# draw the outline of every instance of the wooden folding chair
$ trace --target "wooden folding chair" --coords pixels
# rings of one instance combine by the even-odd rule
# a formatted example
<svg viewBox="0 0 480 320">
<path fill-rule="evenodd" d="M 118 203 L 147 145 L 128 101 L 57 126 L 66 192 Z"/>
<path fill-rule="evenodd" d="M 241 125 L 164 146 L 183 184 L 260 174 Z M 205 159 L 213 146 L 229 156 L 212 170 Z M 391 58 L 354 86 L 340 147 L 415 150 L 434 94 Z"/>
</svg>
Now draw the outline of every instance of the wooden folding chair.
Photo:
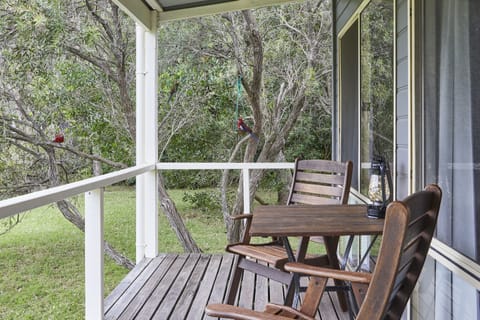
<svg viewBox="0 0 480 320">
<path fill-rule="evenodd" d="M 349 196 L 353 165 L 351 161 L 341 162 L 326 160 L 300 160 L 296 159 L 294 173 L 289 195 L 287 205 L 305 204 L 310 205 L 335 204 L 346 204 Z M 238 255 L 229 287 L 229 291 L 226 298 L 226 303 L 234 304 L 244 270 L 246 270 L 288 285 L 289 289 L 285 302 L 288 306 L 292 303 L 294 294 L 293 277 L 290 273 L 284 270 L 284 265 L 289 261 L 282 239 L 274 239 L 270 242 L 261 244 L 252 244 L 248 232 L 253 214 L 234 217 L 234 219 L 247 219 L 247 227 L 242 242 L 228 245 L 226 251 Z M 305 259 L 304 263 L 320 266 L 330 265 L 337 269 L 339 264 L 336 252 L 338 241 L 338 237 L 325 239 L 325 244 L 327 251 L 327 255 L 315 256 L 309 256 Z M 301 238 L 299 248 L 306 248 L 309 238 Z M 343 304 L 343 308 L 346 308 L 345 300 L 341 292 L 339 296 Z"/>
<path fill-rule="evenodd" d="M 436 224 L 442 195 L 441 189 L 436 185 L 428 185 L 425 189 L 409 196 L 402 201 L 397 201 L 390 204 L 387 209 L 383 237 L 377 263 L 373 274 L 330 269 L 308 265 L 301 263 L 288 263 L 284 266 L 286 270 L 311 276 L 310 283 L 299 311 L 287 306 L 268 304 L 264 311 L 260 312 L 225 304 L 213 304 L 207 306 L 206 313 L 211 316 L 234 319 L 273 319 L 277 320 L 286 319 L 314 319 L 319 304 L 329 278 L 343 280 L 350 284 L 355 301 L 360 307 L 355 319 L 368 320 L 393 319 L 400 319 L 410 296 L 418 279 L 426 259 Z"/>
</svg>

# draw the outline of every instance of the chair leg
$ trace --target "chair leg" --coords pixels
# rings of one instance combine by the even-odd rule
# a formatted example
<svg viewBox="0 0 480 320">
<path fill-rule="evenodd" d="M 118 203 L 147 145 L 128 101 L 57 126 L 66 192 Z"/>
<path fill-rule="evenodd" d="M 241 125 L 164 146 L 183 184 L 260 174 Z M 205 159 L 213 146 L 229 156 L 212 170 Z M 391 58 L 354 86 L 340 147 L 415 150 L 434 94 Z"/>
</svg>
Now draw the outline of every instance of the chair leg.
<svg viewBox="0 0 480 320">
<path fill-rule="evenodd" d="M 227 304 L 234 305 L 236 296 L 237 296 L 238 291 L 240 282 L 244 271 L 243 269 L 239 267 L 240 260 L 245 258 L 244 257 L 238 256 L 235 260 L 233 268 L 233 274 L 229 282 L 229 285 L 225 302 Z"/>
<path fill-rule="evenodd" d="M 296 289 L 298 285 L 299 284 L 295 283 L 296 280 L 293 274 L 292 273 L 289 283 L 288 281 L 287 293 L 284 301 L 284 305 L 287 306 L 292 306 L 293 302 L 294 302 L 294 298 L 296 294 Z"/>
<path fill-rule="evenodd" d="M 340 269 L 340 267 L 336 251 L 338 246 L 339 238 L 337 237 L 324 237 L 325 245 L 329 261 L 330 266 L 335 269 Z M 347 311 L 348 307 L 347 298 L 343 290 L 338 290 L 337 295 L 339 302 L 342 311 Z M 334 280 L 336 286 L 343 286 L 345 282 L 338 280 Z"/>
</svg>

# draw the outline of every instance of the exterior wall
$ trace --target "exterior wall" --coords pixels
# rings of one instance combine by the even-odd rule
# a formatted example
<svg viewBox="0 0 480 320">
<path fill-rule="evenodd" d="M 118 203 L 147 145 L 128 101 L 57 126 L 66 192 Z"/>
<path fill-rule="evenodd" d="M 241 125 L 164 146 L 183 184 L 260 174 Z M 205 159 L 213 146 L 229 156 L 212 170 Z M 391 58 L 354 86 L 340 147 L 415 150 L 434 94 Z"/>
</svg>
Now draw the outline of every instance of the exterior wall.
<svg viewBox="0 0 480 320">
<path fill-rule="evenodd" d="M 480 77 L 479 12 L 480 2 L 476 0 L 425 0 L 421 1 L 405 0 L 395 0 L 395 57 L 394 61 L 395 127 L 394 145 L 395 151 L 395 182 L 396 198 L 401 199 L 413 191 L 420 190 L 426 183 L 437 183 L 443 189 L 441 212 L 427 262 L 417 287 L 417 293 L 411 297 L 410 319 L 480 319 L 480 285 L 479 244 L 480 198 L 476 189 L 480 184 L 480 142 L 480 130 L 478 124 L 480 117 L 478 81 Z M 359 0 L 334 0 L 333 11 L 335 23 L 333 27 L 335 46 L 343 29 L 362 4 Z M 342 156 L 355 151 L 342 149 L 342 133 L 356 130 L 343 127 L 346 122 L 336 123 L 334 128 L 342 131 L 333 143 L 339 145 L 338 154 Z M 340 102 L 343 110 L 347 104 L 339 96 L 338 80 L 335 84 L 334 116 L 341 118 Z M 334 54 L 334 73 L 337 77 L 340 68 L 338 55 Z M 349 76 L 356 77 L 352 71 Z M 352 90 L 348 94 L 356 95 Z"/>
<path fill-rule="evenodd" d="M 336 28 L 337 32 L 341 30 L 352 16 L 363 1 L 364 0 L 335 0 L 334 15 L 335 13 Z"/>
</svg>

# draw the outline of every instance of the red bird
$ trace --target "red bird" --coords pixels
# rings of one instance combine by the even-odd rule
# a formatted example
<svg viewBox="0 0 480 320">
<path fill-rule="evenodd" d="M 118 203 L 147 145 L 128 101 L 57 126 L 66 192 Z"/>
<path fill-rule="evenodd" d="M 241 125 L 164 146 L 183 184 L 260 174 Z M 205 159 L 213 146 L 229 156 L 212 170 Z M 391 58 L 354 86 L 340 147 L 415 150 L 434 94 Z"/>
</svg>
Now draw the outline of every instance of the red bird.
<svg viewBox="0 0 480 320">
<path fill-rule="evenodd" d="M 55 136 L 54 140 L 51 142 L 59 143 L 63 143 L 64 141 L 64 135 L 61 133 L 57 133 Z"/>
<path fill-rule="evenodd" d="M 258 141 L 259 138 L 258 137 L 252 130 L 249 126 L 244 123 L 242 117 L 238 118 L 237 124 L 238 130 L 249 134 L 251 138 L 252 138 L 257 141 Z"/>
</svg>

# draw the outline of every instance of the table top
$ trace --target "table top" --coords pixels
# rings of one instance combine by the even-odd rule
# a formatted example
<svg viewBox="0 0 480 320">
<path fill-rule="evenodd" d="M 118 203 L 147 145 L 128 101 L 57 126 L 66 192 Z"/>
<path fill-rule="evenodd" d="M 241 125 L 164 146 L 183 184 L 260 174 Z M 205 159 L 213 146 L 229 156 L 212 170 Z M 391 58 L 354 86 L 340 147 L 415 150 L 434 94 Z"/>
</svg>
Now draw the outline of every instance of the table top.
<svg viewBox="0 0 480 320">
<path fill-rule="evenodd" d="M 278 206 L 270 205 L 268 206 L 260 206 L 254 209 L 252 224 L 249 232 L 251 236 L 330 236 L 353 235 L 368 235 L 381 234 L 383 231 L 384 219 L 373 219 L 367 217 L 367 205 L 289 205 L 291 206 L 282 205 Z"/>
</svg>

